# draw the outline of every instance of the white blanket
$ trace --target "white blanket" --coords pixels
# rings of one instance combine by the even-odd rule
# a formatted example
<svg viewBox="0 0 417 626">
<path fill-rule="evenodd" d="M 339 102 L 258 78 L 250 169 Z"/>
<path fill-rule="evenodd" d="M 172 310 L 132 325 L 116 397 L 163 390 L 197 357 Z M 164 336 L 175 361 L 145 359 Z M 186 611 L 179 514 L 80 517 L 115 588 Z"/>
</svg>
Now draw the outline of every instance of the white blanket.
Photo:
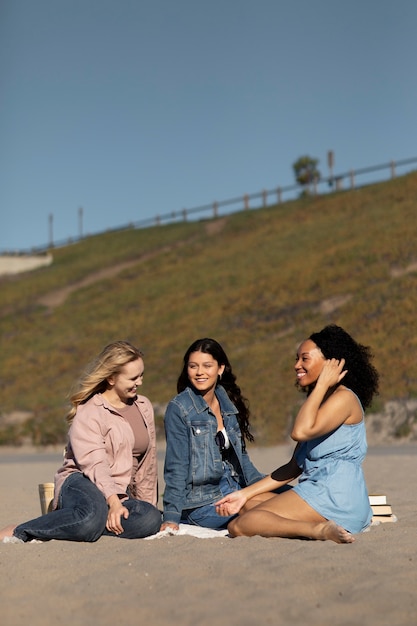
<svg viewBox="0 0 417 626">
<path fill-rule="evenodd" d="M 180 524 L 178 531 L 169 528 L 165 530 L 145 538 L 146 540 L 150 540 L 163 538 L 168 536 L 179 535 L 187 535 L 205 539 L 208 538 L 220 538 L 228 536 L 228 530 L 215 530 L 208 528 L 202 527 L 186 524 Z"/>
</svg>

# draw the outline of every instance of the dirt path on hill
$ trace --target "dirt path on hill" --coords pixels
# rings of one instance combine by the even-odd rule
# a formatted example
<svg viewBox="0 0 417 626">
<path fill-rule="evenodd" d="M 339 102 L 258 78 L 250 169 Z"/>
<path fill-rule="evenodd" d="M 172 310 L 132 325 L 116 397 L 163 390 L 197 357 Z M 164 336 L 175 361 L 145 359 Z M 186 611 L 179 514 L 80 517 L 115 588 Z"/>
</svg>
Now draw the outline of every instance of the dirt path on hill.
<svg viewBox="0 0 417 626">
<path fill-rule="evenodd" d="M 142 256 L 141 257 L 99 270 L 88 275 L 83 279 L 75 283 L 53 291 L 42 296 L 38 299 L 38 303 L 50 309 L 53 309 L 63 304 L 68 297 L 74 292 L 80 289 L 91 285 L 99 281 L 117 276 L 119 273 L 161 253 L 164 250 L 160 250 L 156 253 Z"/>
<path fill-rule="evenodd" d="M 175 243 L 144 254 L 134 259 L 116 264 L 91 273 L 81 280 L 60 289 L 54 290 L 42 296 L 38 299 L 38 303 L 52 310 L 59 306 L 61 306 L 72 293 L 78 290 L 91 285 L 99 281 L 115 277 L 123 271 L 173 250 L 189 244 L 195 241 L 195 236 L 191 238 Z M 224 227 L 226 223 L 226 218 L 222 218 L 213 222 L 206 224 L 205 229 L 207 235 L 212 236 L 220 232 Z"/>
</svg>

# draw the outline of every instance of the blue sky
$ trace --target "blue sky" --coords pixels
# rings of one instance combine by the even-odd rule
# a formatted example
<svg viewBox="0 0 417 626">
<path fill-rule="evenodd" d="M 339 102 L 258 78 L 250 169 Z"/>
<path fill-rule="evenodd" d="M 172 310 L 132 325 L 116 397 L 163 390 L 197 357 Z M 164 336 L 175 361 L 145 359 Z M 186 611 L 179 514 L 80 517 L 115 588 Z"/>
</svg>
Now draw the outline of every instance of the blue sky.
<svg viewBox="0 0 417 626">
<path fill-rule="evenodd" d="M 336 173 L 417 156 L 417 95 L 415 62 L 417 57 L 417 3 L 413 0 L 352 0 L 348 2 L 333 0 L 163 0 L 0 0 L 0 250 L 26 250 L 49 243 L 51 214 L 54 240 L 59 241 L 80 234 L 79 207 L 83 209 L 83 234 L 90 234 L 162 214 L 294 183 L 293 162 L 304 153 L 319 159 L 322 175 L 328 176 L 327 151 L 334 150 Z"/>
</svg>

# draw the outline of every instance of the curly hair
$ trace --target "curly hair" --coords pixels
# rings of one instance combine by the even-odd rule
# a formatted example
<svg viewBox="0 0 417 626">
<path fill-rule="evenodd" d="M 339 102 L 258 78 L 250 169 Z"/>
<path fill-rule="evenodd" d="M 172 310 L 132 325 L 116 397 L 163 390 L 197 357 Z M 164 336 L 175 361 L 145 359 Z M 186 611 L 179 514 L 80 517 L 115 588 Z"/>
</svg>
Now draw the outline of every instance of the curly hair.
<svg viewBox="0 0 417 626">
<path fill-rule="evenodd" d="M 116 341 L 106 346 L 102 351 L 88 367 L 84 375 L 80 380 L 78 384 L 78 389 L 70 397 L 70 401 L 72 406 L 65 418 L 70 425 L 76 413 L 79 404 L 83 404 L 88 401 L 91 397 L 97 393 L 103 393 L 107 387 L 107 379 L 112 376 L 117 375 L 126 364 L 139 358 L 143 358 L 143 353 L 127 341 Z"/>
<path fill-rule="evenodd" d="M 238 413 L 237 417 L 243 440 L 254 441 L 254 437 L 250 431 L 249 424 L 250 413 L 249 404 L 246 398 L 242 395 L 240 387 L 236 384 L 236 377 L 233 372 L 228 358 L 222 346 L 216 341 L 210 338 L 203 338 L 197 340 L 189 347 L 184 356 L 183 363 L 183 368 L 177 382 L 177 392 L 180 393 L 190 386 L 188 374 L 188 363 L 190 355 L 194 352 L 200 352 L 210 354 L 217 363 L 225 366 L 221 379 L 216 383 L 222 385 L 230 399 L 237 409 Z"/>
<path fill-rule="evenodd" d="M 364 409 L 370 406 L 373 396 L 378 394 L 379 380 L 379 375 L 376 369 L 371 362 L 373 355 L 370 348 L 355 341 L 344 329 L 339 326 L 333 324 L 325 327 L 320 331 L 313 334 L 308 338 L 318 346 L 326 359 L 334 358 L 339 360 L 345 358 L 345 367 L 347 374 L 337 386 L 343 384 L 354 392 L 359 398 Z"/>
</svg>

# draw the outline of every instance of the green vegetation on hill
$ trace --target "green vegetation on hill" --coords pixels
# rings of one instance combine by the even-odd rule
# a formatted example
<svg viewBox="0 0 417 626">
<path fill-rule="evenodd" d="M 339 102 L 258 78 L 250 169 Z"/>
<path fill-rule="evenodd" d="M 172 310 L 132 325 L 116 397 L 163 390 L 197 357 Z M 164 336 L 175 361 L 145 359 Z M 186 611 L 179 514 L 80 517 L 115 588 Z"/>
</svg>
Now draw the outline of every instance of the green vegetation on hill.
<svg viewBox="0 0 417 626">
<path fill-rule="evenodd" d="M 174 394 L 183 354 L 191 342 L 200 336 L 212 336 L 222 343 L 229 355 L 242 390 L 250 401 L 257 444 L 282 442 L 302 397 L 295 387 L 293 365 L 298 342 L 327 323 L 339 323 L 358 340 L 372 347 L 381 377 L 381 393 L 375 410 L 391 399 L 417 397 L 416 341 L 417 280 L 416 221 L 417 172 L 391 181 L 356 190 L 297 200 L 259 210 L 250 210 L 212 220 L 102 234 L 53 251 L 53 265 L 23 275 L 1 279 L 0 322 L 1 343 L 0 374 L 2 390 L 0 404 L 0 443 L 18 443 L 28 437 L 36 444 L 61 442 L 65 439 L 68 396 L 83 367 L 106 344 L 116 339 L 127 339 L 144 349 L 146 371 L 142 390 L 159 408 L 158 422 L 161 427 L 163 406 Z M 32 417 L 24 423 L 12 419 L 14 412 L 31 411 Z M 57 302 L 53 295 L 67 287 L 68 293 Z"/>
</svg>

